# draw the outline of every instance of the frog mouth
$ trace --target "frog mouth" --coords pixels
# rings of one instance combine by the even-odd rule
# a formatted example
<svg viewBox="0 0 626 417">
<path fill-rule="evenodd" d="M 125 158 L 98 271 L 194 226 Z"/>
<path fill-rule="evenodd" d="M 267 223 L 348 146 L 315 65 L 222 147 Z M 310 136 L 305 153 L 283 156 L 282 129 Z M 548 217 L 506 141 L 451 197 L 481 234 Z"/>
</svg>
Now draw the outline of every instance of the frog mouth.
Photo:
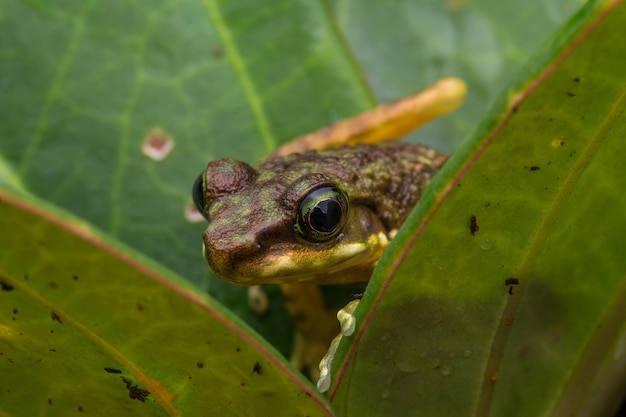
<svg viewBox="0 0 626 417">
<path fill-rule="evenodd" d="M 379 232 L 372 235 L 364 241 L 349 243 L 343 243 L 332 248 L 314 248 L 290 244 L 276 245 L 264 253 L 235 262 L 232 258 L 223 263 L 218 259 L 210 256 L 205 248 L 204 255 L 211 269 L 221 278 L 231 282 L 244 285 L 273 284 L 304 282 L 313 282 L 321 284 L 334 284 L 367 281 L 373 268 L 389 241 L 385 233 Z"/>
</svg>

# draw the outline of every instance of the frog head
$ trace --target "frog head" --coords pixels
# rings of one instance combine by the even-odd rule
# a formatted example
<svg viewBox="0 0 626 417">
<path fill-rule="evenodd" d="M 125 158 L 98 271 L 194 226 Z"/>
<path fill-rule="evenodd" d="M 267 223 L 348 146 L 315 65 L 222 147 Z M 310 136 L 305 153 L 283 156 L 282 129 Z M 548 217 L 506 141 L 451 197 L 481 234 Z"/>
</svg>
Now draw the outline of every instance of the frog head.
<svg viewBox="0 0 626 417">
<path fill-rule="evenodd" d="M 231 159 L 219 159 L 210 163 L 196 181 L 193 191 L 194 201 L 198 209 L 208 221 L 208 226 L 203 234 L 205 258 L 210 268 L 223 279 L 240 284 L 249 285 L 298 282 L 335 283 L 367 281 L 374 265 L 389 241 L 385 227 L 373 209 L 371 190 L 366 190 L 358 180 L 358 174 L 347 164 L 336 164 L 336 158 L 321 158 L 314 153 L 307 157 L 296 155 L 268 160 L 255 168 L 244 162 Z"/>
</svg>

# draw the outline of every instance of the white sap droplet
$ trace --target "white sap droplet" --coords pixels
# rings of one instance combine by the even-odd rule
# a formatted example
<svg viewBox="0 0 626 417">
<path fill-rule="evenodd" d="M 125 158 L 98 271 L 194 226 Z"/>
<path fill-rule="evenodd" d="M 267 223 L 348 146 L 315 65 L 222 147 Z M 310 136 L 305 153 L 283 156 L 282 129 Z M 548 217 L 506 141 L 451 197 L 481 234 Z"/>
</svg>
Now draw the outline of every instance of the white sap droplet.
<svg viewBox="0 0 626 417">
<path fill-rule="evenodd" d="M 269 300 L 267 295 L 260 285 L 257 285 L 248 287 L 248 305 L 252 311 L 259 315 L 263 314 L 268 311 L 269 304 Z"/>
<path fill-rule="evenodd" d="M 337 318 L 340 323 L 341 329 L 341 334 L 345 336 L 351 336 L 354 332 L 356 324 L 356 320 L 353 314 L 356 309 L 358 305 L 360 300 L 353 300 L 344 307 L 337 312 Z"/>
<path fill-rule="evenodd" d="M 319 378 L 316 385 L 319 391 L 323 393 L 328 390 L 331 384 L 331 368 L 333 359 L 338 347 L 339 343 L 343 336 L 340 334 L 335 337 L 331 343 L 327 352 L 320 362 L 319 366 L 320 374 Z"/>
</svg>

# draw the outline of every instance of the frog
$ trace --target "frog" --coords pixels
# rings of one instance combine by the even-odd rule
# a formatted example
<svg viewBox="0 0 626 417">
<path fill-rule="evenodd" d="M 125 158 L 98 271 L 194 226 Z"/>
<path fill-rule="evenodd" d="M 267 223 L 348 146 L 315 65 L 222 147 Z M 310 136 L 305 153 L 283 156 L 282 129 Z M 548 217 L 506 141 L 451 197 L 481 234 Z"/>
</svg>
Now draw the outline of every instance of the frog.
<svg viewBox="0 0 626 417">
<path fill-rule="evenodd" d="M 320 375 L 317 366 L 340 329 L 334 312 L 325 307 L 318 285 L 366 282 L 384 251 L 408 215 L 418 202 L 427 185 L 448 159 L 447 155 L 425 145 L 396 141 L 399 132 L 380 129 L 384 123 L 373 124 L 375 133 L 356 133 L 351 127 L 361 128 L 379 112 L 389 114 L 389 107 L 381 107 L 364 114 L 297 139 L 261 161 L 253 164 L 231 158 L 220 158 L 210 162 L 194 183 L 192 194 L 195 206 L 209 223 L 203 234 L 203 255 L 210 269 L 222 279 L 240 285 L 280 284 L 287 310 L 296 323 L 296 333 L 291 361 L 298 369 L 306 369 L 313 380 Z M 336 131 L 349 132 L 337 139 Z M 401 115 L 404 125 L 407 118 L 404 111 Z M 464 96 L 464 91 L 456 91 L 457 96 Z"/>
</svg>

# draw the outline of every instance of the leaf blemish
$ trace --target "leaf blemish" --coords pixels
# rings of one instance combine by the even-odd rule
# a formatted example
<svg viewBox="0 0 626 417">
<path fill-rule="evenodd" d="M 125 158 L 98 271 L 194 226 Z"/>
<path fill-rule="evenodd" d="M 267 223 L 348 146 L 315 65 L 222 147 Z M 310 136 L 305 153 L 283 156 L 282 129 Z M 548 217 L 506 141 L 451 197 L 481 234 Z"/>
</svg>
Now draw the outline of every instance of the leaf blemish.
<svg viewBox="0 0 626 417">
<path fill-rule="evenodd" d="M 3 291 L 12 291 L 14 287 L 9 284 L 4 282 L 5 281 L 0 281 L 0 289 Z"/>
<path fill-rule="evenodd" d="M 107 373 L 116 374 L 120 374 L 123 372 L 120 370 L 118 370 L 114 368 L 109 367 L 105 367 L 104 369 Z"/>
<path fill-rule="evenodd" d="M 53 321 L 56 321 L 61 324 L 63 323 L 58 314 L 54 312 L 51 312 L 51 317 Z"/>
<path fill-rule="evenodd" d="M 517 285 L 519 284 L 519 280 L 518 278 L 510 277 L 505 280 L 505 285 Z"/>
<path fill-rule="evenodd" d="M 253 373 L 255 373 L 259 375 L 263 374 L 263 370 L 261 366 L 258 362 L 256 362 L 253 367 Z"/>
<path fill-rule="evenodd" d="M 538 166 L 531 166 L 530 169 L 532 171 L 536 171 L 540 170 L 540 167 Z"/>
<path fill-rule="evenodd" d="M 477 223 L 476 217 L 475 215 L 471 215 L 470 220 L 470 232 L 473 237 L 477 231 L 478 232 L 479 231 L 479 227 Z"/>
<path fill-rule="evenodd" d="M 196 364 L 197 368 L 202 369 L 204 366 L 205 365 L 201 362 L 199 362 Z"/>
<path fill-rule="evenodd" d="M 144 402 L 151 393 L 147 390 L 143 389 L 132 383 L 132 381 L 125 377 L 121 377 L 125 385 L 129 392 L 129 398 L 138 400 Z"/>
<path fill-rule="evenodd" d="M 147 136 L 144 140 L 142 147 L 142 153 L 154 161 L 162 161 L 168 156 L 174 147 L 174 140 L 162 130 L 158 128 L 154 128 Z"/>
<path fill-rule="evenodd" d="M 205 220 L 202 214 L 198 211 L 193 202 L 188 202 L 184 210 L 184 216 L 187 221 L 191 223 L 195 223 L 204 222 Z"/>
</svg>

